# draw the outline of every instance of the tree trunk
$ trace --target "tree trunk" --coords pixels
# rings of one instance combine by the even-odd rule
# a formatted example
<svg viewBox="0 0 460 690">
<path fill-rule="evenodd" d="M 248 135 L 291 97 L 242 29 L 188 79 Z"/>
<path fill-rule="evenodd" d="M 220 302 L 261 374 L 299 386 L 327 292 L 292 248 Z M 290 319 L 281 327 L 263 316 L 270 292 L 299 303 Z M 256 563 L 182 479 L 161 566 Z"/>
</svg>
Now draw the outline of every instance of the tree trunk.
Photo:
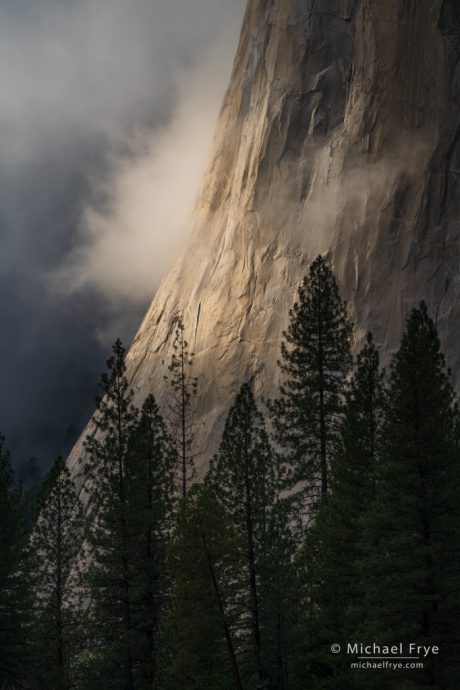
<svg viewBox="0 0 460 690">
<path fill-rule="evenodd" d="M 60 477 L 57 481 L 57 542 L 56 565 L 56 618 L 57 640 L 57 659 L 59 670 L 59 676 L 62 687 L 66 687 L 65 660 L 65 655 L 63 633 L 63 622 L 62 618 L 63 610 L 63 578 L 62 565 L 62 536 L 63 532 L 62 517 L 61 490 Z"/>
<path fill-rule="evenodd" d="M 200 524 L 200 533 L 211 579 L 221 620 L 225 638 L 229 662 L 231 667 L 233 680 L 236 690 L 243 690 L 243 688 L 237 660 L 232 641 L 230 631 L 225 614 L 222 597 L 217 577 L 215 571 L 211 555 L 203 528 L 202 524 Z"/>
<path fill-rule="evenodd" d="M 187 493 L 187 444 L 186 421 L 186 402 L 185 379 L 184 352 L 184 344 L 182 339 L 181 352 L 181 392 L 182 398 L 181 403 L 182 407 L 181 411 L 182 437 L 182 468 L 183 480 L 182 491 L 183 497 L 185 500 Z"/>
<path fill-rule="evenodd" d="M 323 503 L 327 500 L 328 490 L 328 474 L 327 455 L 326 432 L 326 422 L 324 392 L 324 363 L 323 342 L 322 323 L 321 312 L 318 315 L 318 363 L 320 410 L 319 408 L 320 424 L 320 455 L 321 477 L 321 499 Z"/>
<path fill-rule="evenodd" d="M 126 690 L 134 690 L 132 668 L 132 658 L 130 646 L 129 635 L 131 627 L 130 602 L 129 581 L 127 551 L 127 535 L 125 509 L 124 468 L 123 449 L 123 429 L 120 404 L 121 401 L 119 397 L 118 404 L 118 479 L 120 510 L 120 523 L 122 550 L 122 597 L 123 619 L 123 634 L 125 638 L 125 658 L 124 665 Z M 117 382 L 119 392 L 120 390 L 120 380 L 118 377 Z"/>
<path fill-rule="evenodd" d="M 264 688 L 264 676 L 261 658 L 261 642 L 260 627 L 259 608 L 255 560 L 252 508 L 252 500 L 248 469 L 249 455 L 248 439 L 246 434 L 245 445 L 245 503 L 246 525 L 247 551 L 249 574 L 249 590 L 250 602 L 252 635 L 257 672 L 259 680 L 259 687 Z"/>
</svg>

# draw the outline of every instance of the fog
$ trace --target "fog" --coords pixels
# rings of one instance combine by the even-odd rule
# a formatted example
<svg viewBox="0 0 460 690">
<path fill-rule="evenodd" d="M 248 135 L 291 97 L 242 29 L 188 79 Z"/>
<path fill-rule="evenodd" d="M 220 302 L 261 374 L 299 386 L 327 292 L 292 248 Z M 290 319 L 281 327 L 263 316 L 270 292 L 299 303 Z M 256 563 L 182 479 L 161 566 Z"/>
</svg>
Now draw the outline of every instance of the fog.
<svg viewBox="0 0 460 690">
<path fill-rule="evenodd" d="M 16 462 L 35 454 L 46 465 L 57 453 L 65 453 L 91 411 L 97 379 L 113 339 L 119 335 L 128 343 L 162 275 L 182 245 L 188 229 L 188 220 L 209 150 L 215 121 L 229 76 L 245 4 L 243 0 L 71 0 L 65 3 L 49 0 L 4 2 L 0 2 L 0 141 L 0 313 L 3 325 L 0 351 L 2 394 L 0 401 L 0 430 L 5 434 Z"/>
</svg>

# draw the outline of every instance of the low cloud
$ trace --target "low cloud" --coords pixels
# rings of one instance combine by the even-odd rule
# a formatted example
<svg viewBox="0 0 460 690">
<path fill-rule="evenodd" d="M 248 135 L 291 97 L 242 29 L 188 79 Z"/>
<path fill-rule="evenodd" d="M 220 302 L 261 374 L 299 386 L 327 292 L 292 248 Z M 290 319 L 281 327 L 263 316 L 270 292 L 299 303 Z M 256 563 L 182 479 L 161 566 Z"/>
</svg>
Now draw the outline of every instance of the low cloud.
<svg viewBox="0 0 460 690">
<path fill-rule="evenodd" d="M 349 242 L 351 233 L 359 234 L 363 226 L 373 220 L 379 223 L 384 215 L 388 221 L 400 219 L 390 215 L 400 213 L 394 206 L 394 191 L 403 178 L 409 188 L 412 179 L 419 174 L 419 170 L 427 167 L 432 149 L 432 145 L 424 132 L 415 134 L 408 140 L 408 134 L 394 132 L 394 143 L 385 153 L 377 156 L 370 154 L 354 154 L 352 160 L 343 159 L 335 152 L 332 160 L 329 146 L 316 152 L 317 168 L 315 172 L 315 182 L 305 202 L 302 222 L 304 226 L 309 228 L 309 246 L 312 254 L 326 252 L 332 247 L 339 248 L 342 237 L 338 231 L 346 227 L 345 241 Z"/>
<path fill-rule="evenodd" d="M 209 153 L 214 129 L 229 70 L 228 56 L 232 48 L 224 49 L 220 39 L 193 68 L 180 70 L 176 78 L 176 102 L 167 124 L 153 129 L 138 129 L 126 144 L 127 151 L 112 156 L 103 179 L 92 179 L 93 200 L 82 212 L 78 243 L 72 250 L 57 275 L 58 286 L 66 293 L 89 287 L 97 289 L 112 303 L 138 302 L 151 298 L 157 285 L 182 245 L 189 228 L 190 217 Z"/>
<path fill-rule="evenodd" d="M 128 344 L 162 273 L 166 270 L 187 228 L 187 218 L 208 150 L 215 118 L 231 66 L 246 0 L 36 0 L 0 0 L 0 306 L 5 336 L 0 343 L 0 426 L 17 461 L 34 454 L 46 461 L 67 450 L 66 431 L 71 422 L 80 431 L 92 409 L 97 377 L 104 365 L 109 343 L 119 336 Z"/>
</svg>

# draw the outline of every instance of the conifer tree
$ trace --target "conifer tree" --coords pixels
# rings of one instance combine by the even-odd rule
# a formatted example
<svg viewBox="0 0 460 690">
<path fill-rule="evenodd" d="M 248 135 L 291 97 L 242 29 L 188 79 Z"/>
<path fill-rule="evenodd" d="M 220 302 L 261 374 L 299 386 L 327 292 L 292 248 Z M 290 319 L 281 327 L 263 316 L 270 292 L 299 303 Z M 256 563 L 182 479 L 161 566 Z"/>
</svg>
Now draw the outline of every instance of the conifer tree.
<svg viewBox="0 0 460 690">
<path fill-rule="evenodd" d="M 98 433 L 87 438 L 86 447 L 89 458 L 86 468 L 88 478 L 93 484 L 93 501 L 89 515 L 91 522 L 87 537 L 89 546 L 87 581 L 89 591 L 92 641 L 88 654 L 85 684 L 87 687 L 135 690 L 135 656 L 133 644 L 132 597 L 132 570 L 129 556 L 130 550 L 130 538 L 128 518 L 127 467 L 135 425 L 138 420 L 138 413 L 132 402 L 133 395 L 126 378 L 124 356 L 126 352 L 118 339 L 113 348 L 113 356 L 107 361 L 108 371 L 102 375 L 100 385 L 102 396 L 98 399 L 95 420 Z"/>
<path fill-rule="evenodd" d="M 173 354 L 169 368 L 169 375 L 165 377 L 170 389 L 169 416 L 169 423 L 173 440 L 175 444 L 179 466 L 178 471 L 178 484 L 181 497 L 185 498 L 195 476 L 195 459 L 196 455 L 195 438 L 196 430 L 194 420 L 194 400 L 197 392 L 198 380 L 192 373 L 194 354 L 189 351 L 189 346 L 184 335 L 184 325 L 182 317 L 178 315 L 173 348 Z"/>
<path fill-rule="evenodd" d="M 127 508 L 130 539 L 129 550 L 132 569 L 132 613 L 134 629 L 139 632 L 134 638 L 138 668 L 136 687 L 150 689 L 156 685 L 161 670 L 159 662 L 161 630 L 163 622 L 168 585 L 166 570 L 166 547 L 170 536 L 175 505 L 175 482 L 176 454 L 154 398 L 151 394 L 145 401 L 138 424 L 134 428 L 132 446 L 126 465 L 127 499 Z"/>
<path fill-rule="evenodd" d="M 279 398 L 271 406 L 277 442 L 289 457 L 293 467 L 293 482 L 301 481 L 305 488 L 304 492 L 311 508 L 327 498 L 330 462 L 336 443 L 341 421 L 344 386 L 351 366 L 350 341 L 353 328 L 347 314 L 346 304 L 341 300 L 336 280 L 325 259 L 319 256 L 314 261 L 298 290 L 298 298 L 290 311 L 290 321 L 282 348 L 280 366 L 284 377 Z"/>
<path fill-rule="evenodd" d="M 369 679 L 368 688 L 453 688 L 460 678 L 460 569 L 460 508 L 459 453 L 457 438 L 458 415 L 453 393 L 435 325 L 428 315 L 426 305 L 422 304 L 410 313 L 399 351 L 393 359 L 386 405 L 386 414 L 381 436 L 381 459 L 377 466 L 375 498 L 365 516 L 365 546 L 367 550 L 362 560 L 361 601 L 356 607 L 354 619 L 358 621 L 355 637 L 382 643 L 400 642 L 406 645 L 412 642 L 439 646 L 440 654 L 425 660 L 423 670 L 398 672 Z"/>
<path fill-rule="evenodd" d="M 240 612 L 235 603 L 239 578 L 239 561 L 240 547 L 236 536 L 227 522 L 225 512 L 207 488 L 194 486 L 181 506 L 174 535 L 169 550 L 169 568 L 173 583 L 170 610 L 167 622 L 167 632 L 173 651 L 166 672 L 166 690 L 181 690 L 185 687 L 189 690 L 243 690 L 240 664 L 237 625 Z"/>
<path fill-rule="evenodd" d="M 150 690 L 156 681 L 158 666 L 158 633 L 165 589 L 165 545 L 168 537 L 174 500 L 174 473 L 176 458 L 166 429 L 153 396 L 147 398 L 140 413 L 133 405 L 131 392 L 126 378 L 123 348 L 118 340 L 114 347 L 114 355 L 108 362 L 109 373 L 102 377 L 103 398 L 99 402 L 97 422 L 100 434 L 87 440 L 89 455 L 88 472 L 95 484 L 94 493 L 97 498 L 88 535 L 89 549 L 88 587 L 91 604 L 89 609 L 93 634 L 93 645 L 88 656 L 84 684 L 88 689 L 94 687 L 115 689 Z"/>
<path fill-rule="evenodd" d="M 298 548 L 298 531 L 292 526 L 296 519 L 295 506 L 288 498 L 277 497 L 269 512 L 264 549 L 261 555 L 259 567 L 260 577 L 261 624 L 264 666 L 267 678 L 267 687 L 271 690 L 304 690 L 305 670 L 301 653 L 304 645 L 303 630 L 301 626 L 301 610 L 299 606 L 299 575 L 296 559 Z"/>
<path fill-rule="evenodd" d="M 0 688 L 21 687 L 28 670 L 29 658 L 28 648 L 31 631 L 30 605 L 31 601 L 28 574 L 28 560 L 26 556 L 27 533 L 25 515 L 21 492 L 14 484 L 14 478 L 10 463 L 9 455 L 4 446 L 4 437 L 0 435 Z"/>
<path fill-rule="evenodd" d="M 242 543 L 242 565 L 245 577 L 244 593 L 249 611 L 249 618 L 247 623 L 257 689 L 267 687 L 268 679 L 268 645 L 264 649 L 263 628 L 269 603 L 261 598 L 262 592 L 266 591 L 269 574 L 269 564 L 266 557 L 269 552 L 270 528 L 274 528 L 275 512 L 282 480 L 277 458 L 270 445 L 263 417 L 257 407 L 249 384 L 244 383 L 228 415 L 219 451 L 211 463 L 208 481 L 218 499 L 225 509 L 229 522 Z"/>
<path fill-rule="evenodd" d="M 40 689 L 68 690 L 74 686 L 76 677 L 75 662 L 81 644 L 80 609 L 81 605 L 77 561 L 83 537 L 83 517 L 82 508 L 68 469 L 60 457 L 55 463 L 43 487 L 39 501 L 39 516 L 32 535 L 30 549 L 33 561 L 32 580 L 34 587 L 34 662 L 32 676 L 32 687 Z"/>
<path fill-rule="evenodd" d="M 328 502 L 321 507 L 315 524 L 308 533 L 302 554 L 304 578 L 304 594 L 306 603 L 304 639 L 309 640 L 308 660 L 306 666 L 311 671 L 311 686 L 353 690 L 354 682 L 349 673 L 349 660 L 333 656 L 330 650 L 333 643 L 345 646 L 351 639 L 350 611 L 361 598 L 358 563 L 362 555 L 362 520 L 373 499 L 384 404 L 383 374 L 379 365 L 379 354 L 369 333 L 366 343 L 357 358 L 356 370 L 347 392 L 343 423 L 338 448 L 331 462 L 330 479 L 331 492 Z"/>
</svg>

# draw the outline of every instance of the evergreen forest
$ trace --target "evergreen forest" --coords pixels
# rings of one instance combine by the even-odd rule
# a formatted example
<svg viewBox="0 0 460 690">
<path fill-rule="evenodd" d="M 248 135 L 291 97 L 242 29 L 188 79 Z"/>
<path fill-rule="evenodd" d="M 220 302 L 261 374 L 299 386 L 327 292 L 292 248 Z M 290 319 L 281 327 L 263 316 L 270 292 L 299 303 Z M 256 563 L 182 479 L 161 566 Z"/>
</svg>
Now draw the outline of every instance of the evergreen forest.
<svg viewBox="0 0 460 690">
<path fill-rule="evenodd" d="M 434 322 L 423 302 L 408 313 L 399 346 L 385 372 L 371 332 L 359 339 L 328 262 L 318 256 L 298 288 L 280 350 L 278 395 L 262 400 L 250 378 L 230 402 L 220 442 L 214 457 L 204 457 L 195 412 L 200 380 L 194 376 L 194 357 L 186 340 L 183 319 L 178 315 L 165 376 L 167 401 L 150 395 L 138 408 L 127 377 L 123 344 L 117 340 L 101 378 L 93 431 L 86 439 L 80 465 L 72 473 L 60 457 L 36 493 L 29 490 L 13 472 L 5 438 L 0 438 L 0 690 L 444 690 L 460 688 L 460 418 L 450 374 Z"/>
</svg>

